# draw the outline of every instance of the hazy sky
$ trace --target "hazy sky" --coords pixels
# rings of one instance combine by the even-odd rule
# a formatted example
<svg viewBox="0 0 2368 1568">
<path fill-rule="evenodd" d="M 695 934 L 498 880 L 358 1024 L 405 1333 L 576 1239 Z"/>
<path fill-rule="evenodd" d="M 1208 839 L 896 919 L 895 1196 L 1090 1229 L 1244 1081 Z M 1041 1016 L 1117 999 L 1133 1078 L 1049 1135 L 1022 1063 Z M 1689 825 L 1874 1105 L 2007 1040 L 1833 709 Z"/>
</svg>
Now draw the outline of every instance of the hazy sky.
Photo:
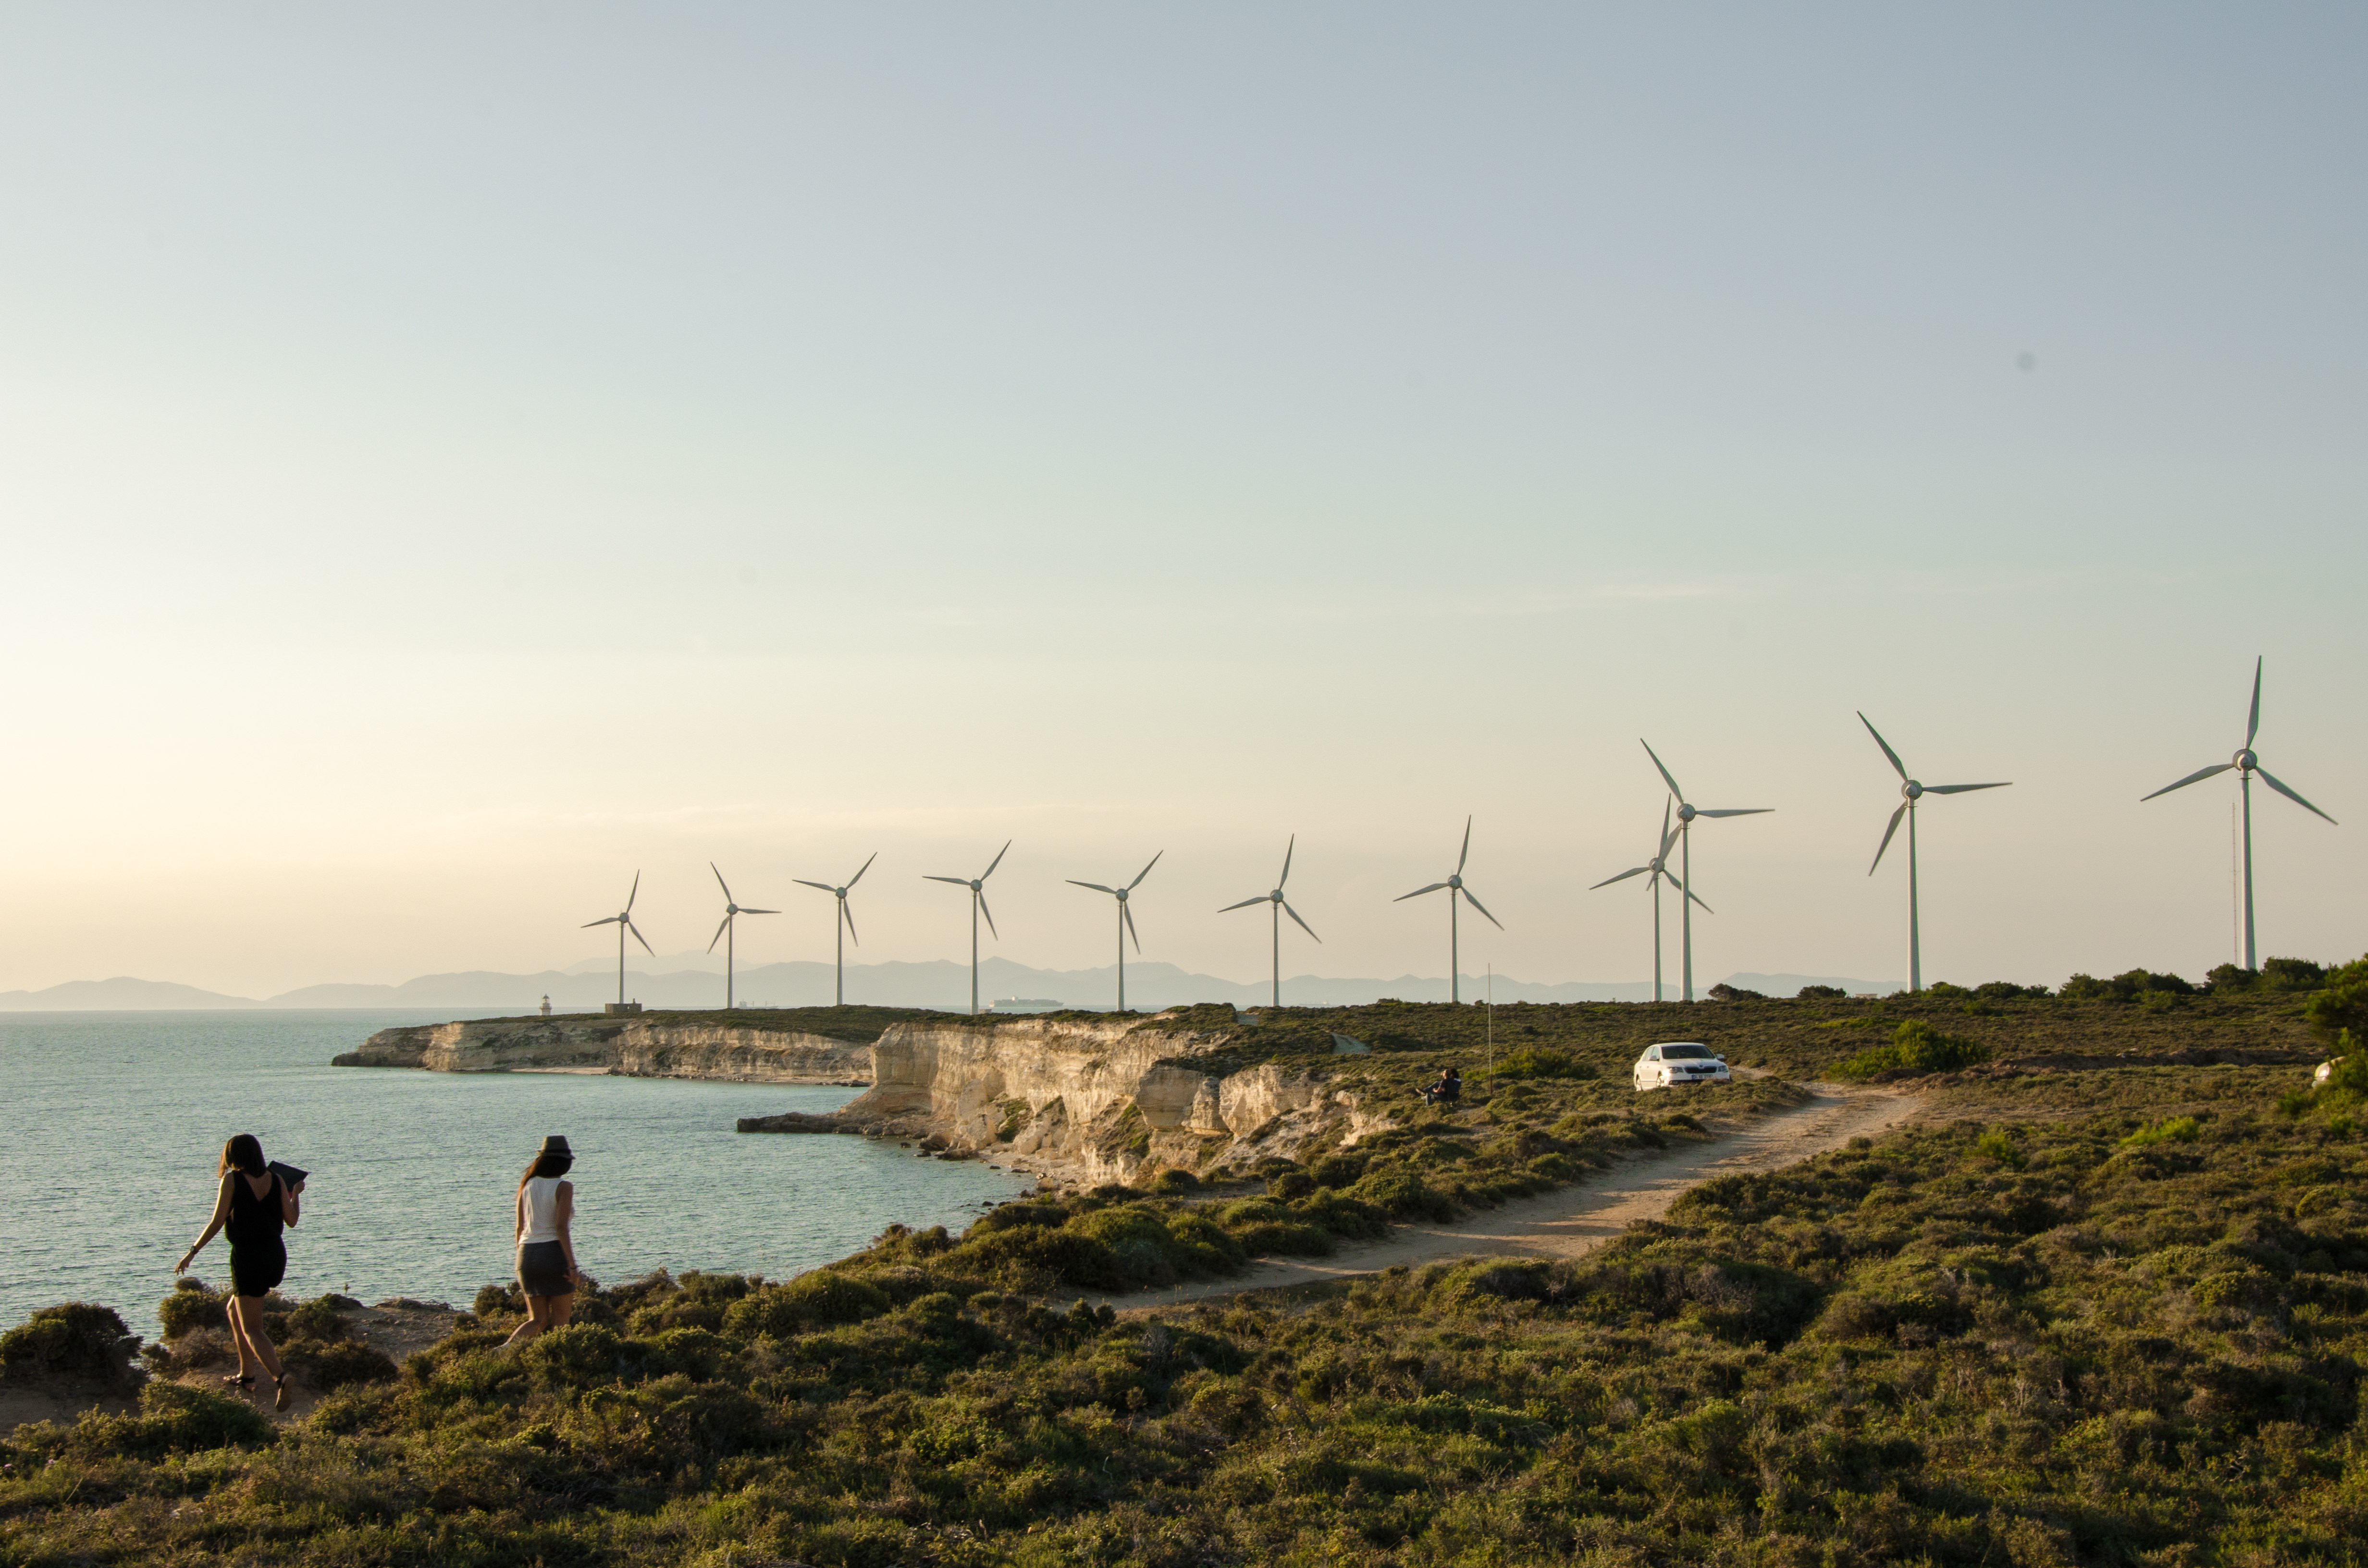
<svg viewBox="0 0 2368 1568">
<path fill-rule="evenodd" d="M 2368 843 L 2362 588 L 2368 562 L 2368 12 L 2355 6 L 1276 7 L 0 6 L 0 989 L 127 972 L 237 992 L 587 958 L 638 867 L 643 923 L 662 951 L 702 946 L 720 914 L 707 860 L 781 916 L 744 928 L 742 961 L 829 956 L 828 901 L 796 885 L 881 858 L 857 896 L 866 960 L 962 954 L 962 895 L 920 875 L 973 872 L 1016 838 L 992 889 L 1006 957 L 1064 968 L 1108 961 L 1108 901 L 1061 881 L 1123 879 L 1165 848 L 1137 907 L 1147 956 L 1246 979 L 1265 970 L 1265 919 L 1215 906 L 1265 891 L 1294 831 L 1293 901 L 1326 939 L 1286 949 L 1287 971 L 1444 973 L 1444 908 L 1388 900 L 1445 873 L 1473 813 L 1472 882 L 1508 929 L 1467 922 L 1466 963 L 1539 980 L 1642 978 L 1651 963 L 1642 881 L 1585 891 L 1651 852 L 1662 805 L 1646 735 L 1702 805 L 1778 808 L 1698 833 L 1699 967 L 1904 976 L 1905 860 L 1865 874 L 1897 784 L 1852 712 L 1863 708 L 1927 781 L 2015 780 L 1923 813 L 1927 977 L 2043 981 L 2143 964 L 2196 973 L 2230 954 L 2228 781 L 2136 800 L 2238 744 L 2254 655 L 2268 656 L 2262 758 L 2345 825 L 2256 802 L 2264 952 L 2358 956 Z"/>
</svg>

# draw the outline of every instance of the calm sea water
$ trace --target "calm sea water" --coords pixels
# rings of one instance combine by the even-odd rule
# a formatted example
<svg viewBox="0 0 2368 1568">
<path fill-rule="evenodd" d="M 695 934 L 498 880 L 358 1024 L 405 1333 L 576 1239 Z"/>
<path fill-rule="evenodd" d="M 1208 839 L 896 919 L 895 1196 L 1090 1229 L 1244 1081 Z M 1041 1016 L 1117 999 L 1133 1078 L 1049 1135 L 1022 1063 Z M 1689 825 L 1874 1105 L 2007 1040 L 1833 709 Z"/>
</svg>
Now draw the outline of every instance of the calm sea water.
<svg viewBox="0 0 2368 1568">
<path fill-rule="evenodd" d="M 849 1137 L 736 1135 L 740 1115 L 835 1108 L 860 1091 L 552 1074 L 465 1074 L 329 1067 L 330 1058 L 389 1024 L 441 1021 L 441 1014 L 339 1012 L 0 1014 L 0 1327 L 41 1306 L 78 1299 L 111 1305 L 143 1336 L 156 1334 L 155 1305 L 172 1288 L 172 1266 L 210 1217 L 221 1143 L 234 1131 L 255 1132 L 267 1154 L 311 1172 L 282 1291 L 295 1297 L 338 1290 L 370 1301 L 399 1294 L 466 1305 L 477 1288 L 511 1272 L 511 1203 L 518 1177 L 544 1133 L 565 1134 L 575 1151 L 577 1260 L 595 1278 L 615 1282 L 661 1267 L 786 1276 L 856 1251 L 891 1221 L 957 1226 L 1033 1183 L 976 1164 L 916 1159 L 911 1151 Z M 218 1237 L 192 1267 L 211 1284 L 227 1281 L 227 1248 Z"/>
</svg>

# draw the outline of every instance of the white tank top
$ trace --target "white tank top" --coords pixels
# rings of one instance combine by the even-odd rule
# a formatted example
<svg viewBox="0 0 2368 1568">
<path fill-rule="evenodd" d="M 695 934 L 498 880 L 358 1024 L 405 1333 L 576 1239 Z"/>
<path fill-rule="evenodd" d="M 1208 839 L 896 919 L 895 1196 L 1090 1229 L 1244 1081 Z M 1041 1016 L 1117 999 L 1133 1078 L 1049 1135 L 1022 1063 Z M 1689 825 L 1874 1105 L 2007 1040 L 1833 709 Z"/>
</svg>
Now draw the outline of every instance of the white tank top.
<svg viewBox="0 0 2368 1568">
<path fill-rule="evenodd" d="M 527 1228 L 521 1238 L 521 1244 L 557 1242 L 561 1239 L 557 1220 L 557 1190 L 564 1177 L 532 1177 L 526 1182 L 523 1191 Z"/>
</svg>

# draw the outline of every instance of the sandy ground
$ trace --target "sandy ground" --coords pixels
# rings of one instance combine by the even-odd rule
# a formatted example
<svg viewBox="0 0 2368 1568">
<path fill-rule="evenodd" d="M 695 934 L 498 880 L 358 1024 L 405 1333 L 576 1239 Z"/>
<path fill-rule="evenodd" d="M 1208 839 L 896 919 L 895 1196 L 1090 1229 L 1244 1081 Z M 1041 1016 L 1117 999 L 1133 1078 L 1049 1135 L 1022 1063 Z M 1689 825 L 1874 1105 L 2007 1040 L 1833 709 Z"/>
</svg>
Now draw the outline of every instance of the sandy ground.
<svg viewBox="0 0 2368 1568">
<path fill-rule="evenodd" d="M 1121 1310 L 1142 1311 L 1217 1296 L 1333 1281 L 1398 1267 L 1474 1256 L 1578 1256 L 1616 1237 L 1634 1221 L 1660 1218 L 1687 1189 L 1716 1176 L 1773 1170 L 1839 1147 L 1855 1136 L 1876 1137 L 1918 1113 L 1915 1098 L 1895 1091 L 1807 1085 L 1814 1097 L 1804 1106 L 1767 1117 L 1727 1137 L 1629 1160 L 1593 1180 L 1449 1224 L 1403 1224 L 1383 1241 L 1343 1248 L 1326 1259 L 1265 1260 L 1231 1280 L 1189 1283 L 1170 1290 L 1101 1299 Z"/>
</svg>

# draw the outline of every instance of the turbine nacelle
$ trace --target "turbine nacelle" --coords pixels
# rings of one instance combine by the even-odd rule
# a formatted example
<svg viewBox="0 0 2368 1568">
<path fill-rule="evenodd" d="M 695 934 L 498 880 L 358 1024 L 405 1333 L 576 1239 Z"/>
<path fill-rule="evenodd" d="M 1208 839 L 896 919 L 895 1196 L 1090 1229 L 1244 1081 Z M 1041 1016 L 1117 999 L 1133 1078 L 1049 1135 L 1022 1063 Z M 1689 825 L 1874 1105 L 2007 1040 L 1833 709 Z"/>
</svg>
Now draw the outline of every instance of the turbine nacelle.
<svg viewBox="0 0 2368 1568">
<path fill-rule="evenodd" d="M 2240 771 L 2253 771 L 2258 769 L 2259 762 L 2257 755 L 2248 747 L 2239 749 L 2232 758 L 2231 767 Z"/>
<path fill-rule="evenodd" d="M 1901 791 L 1904 798 L 1911 801 L 1920 799 L 1926 790 L 1919 781 L 1911 778 L 1905 781 Z"/>
</svg>

